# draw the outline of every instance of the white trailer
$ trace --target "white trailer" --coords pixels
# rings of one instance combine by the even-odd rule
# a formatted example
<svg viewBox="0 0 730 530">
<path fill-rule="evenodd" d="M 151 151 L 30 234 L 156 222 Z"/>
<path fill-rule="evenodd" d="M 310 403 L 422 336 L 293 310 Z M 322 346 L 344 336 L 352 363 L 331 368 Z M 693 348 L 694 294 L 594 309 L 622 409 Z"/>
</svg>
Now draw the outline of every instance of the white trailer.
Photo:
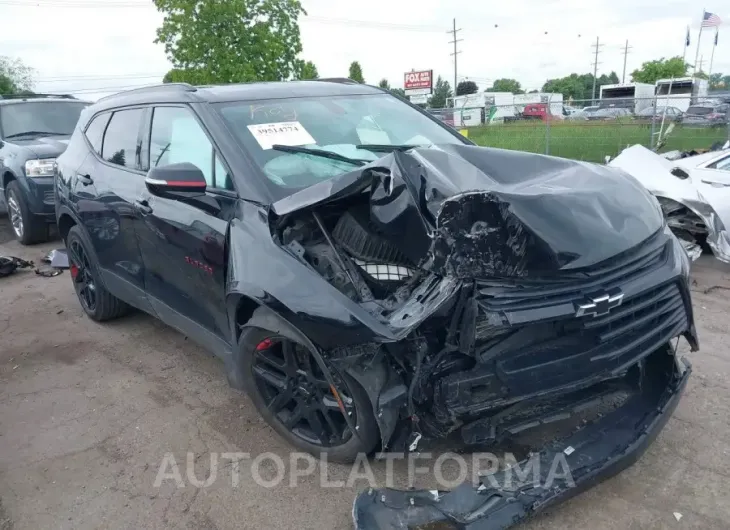
<svg viewBox="0 0 730 530">
<path fill-rule="evenodd" d="M 506 117 L 515 117 L 515 111 L 513 101 L 513 94 L 509 92 L 480 92 L 451 98 L 446 103 L 454 108 L 453 118 L 455 127 L 461 126 L 466 127 L 503 122 Z"/>
<path fill-rule="evenodd" d="M 600 86 L 599 99 L 599 107 L 619 107 L 628 108 L 634 113 L 653 106 L 653 102 L 655 86 L 648 83 L 621 83 L 617 84 L 609 84 Z"/>
<path fill-rule="evenodd" d="M 708 80 L 694 77 L 682 77 L 684 78 L 666 79 L 661 79 L 656 81 L 655 86 L 655 93 L 658 105 L 665 105 L 675 107 L 685 112 L 690 106 L 698 101 L 708 97 L 709 85 Z"/>
</svg>

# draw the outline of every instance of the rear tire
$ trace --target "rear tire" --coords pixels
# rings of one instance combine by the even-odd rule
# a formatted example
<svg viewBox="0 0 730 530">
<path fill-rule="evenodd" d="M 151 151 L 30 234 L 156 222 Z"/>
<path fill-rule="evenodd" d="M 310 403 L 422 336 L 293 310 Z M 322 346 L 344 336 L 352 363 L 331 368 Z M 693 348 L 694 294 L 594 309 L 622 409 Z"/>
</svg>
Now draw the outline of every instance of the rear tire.
<svg viewBox="0 0 730 530">
<path fill-rule="evenodd" d="M 115 319 L 128 313 L 130 308 L 127 304 L 107 291 L 99 279 L 99 269 L 93 254 L 89 250 L 82 236 L 81 228 L 74 226 L 69 231 L 65 241 L 69 253 L 70 269 L 73 285 L 80 303 L 86 314 L 93 320 L 100 322 Z"/>
<path fill-rule="evenodd" d="M 46 241 L 48 238 L 48 225 L 43 219 L 33 215 L 28 206 L 21 188 L 17 181 L 13 180 L 8 185 L 6 191 L 6 204 L 14 235 L 17 241 L 24 245 L 29 245 Z"/>
<path fill-rule="evenodd" d="M 339 425 L 346 424 L 342 407 L 351 412 L 350 418 L 355 424 L 357 434 L 352 434 L 348 426 L 343 429 L 345 442 L 330 437 L 326 444 L 309 441 L 297 432 L 299 423 L 291 427 L 286 426 L 281 417 L 294 417 L 301 398 L 294 397 L 282 400 L 283 406 L 278 410 L 272 411 L 274 400 L 280 397 L 283 392 L 265 395 L 266 391 L 262 387 L 262 380 L 256 369 L 262 365 L 257 362 L 257 355 L 264 353 L 256 348 L 267 340 L 278 341 L 287 341 L 296 348 L 296 353 L 300 358 L 310 352 L 303 346 L 282 337 L 275 337 L 274 333 L 259 328 L 248 328 L 243 331 L 239 343 L 243 385 L 252 402 L 263 418 L 275 431 L 291 445 L 318 458 L 325 454 L 328 461 L 340 463 L 352 463 L 359 454 L 371 454 L 378 445 L 380 437 L 371 402 L 364 389 L 352 378 L 346 375 L 337 382 L 337 395 L 326 388 L 324 394 L 329 393 L 330 404 L 336 400 L 340 408 L 331 407 L 324 414 L 334 414 L 329 418 L 335 420 L 340 419 Z M 316 415 L 315 421 L 328 426 L 327 430 L 331 431 L 332 423 L 320 421 L 327 416 Z M 299 385 L 295 384 L 288 386 L 292 395 L 296 394 Z M 313 370 L 303 370 L 310 374 L 319 369 L 312 356 Z M 318 406 L 322 402 L 315 396 L 310 402 Z M 309 424 L 305 412 L 304 425 Z M 271 366 L 265 362 L 263 366 Z"/>
</svg>

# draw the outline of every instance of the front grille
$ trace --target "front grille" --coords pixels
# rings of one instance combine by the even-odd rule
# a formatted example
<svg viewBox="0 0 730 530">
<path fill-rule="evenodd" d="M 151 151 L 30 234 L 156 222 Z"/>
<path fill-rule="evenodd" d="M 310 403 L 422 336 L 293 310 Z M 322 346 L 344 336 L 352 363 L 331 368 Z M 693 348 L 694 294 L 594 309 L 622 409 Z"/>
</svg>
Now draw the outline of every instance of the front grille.
<svg viewBox="0 0 730 530">
<path fill-rule="evenodd" d="M 666 260 L 669 244 L 660 232 L 637 247 L 594 266 L 572 271 L 561 271 L 550 277 L 517 280 L 509 279 L 476 282 L 480 294 L 479 303 L 486 312 L 501 312 L 505 314 L 526 310 L 575 302 L 583 298 L 585 294 L 598 289 L 606 291 L 646 274 L 650 272 Z"/>
<path fill-rule="evenodd" d="M 536 388 L 552 388 L 600 374 L 607 376 L 617 375 L 686 329 L 688 324 L 684 301 L 677 284 L 670 283 L 646 292 L 627 301 L 606 315 L 598 318 L 585 317 L 569 321 L 548 323 L 541 326 L 553 328 L 543 334 L 540 342 L 498 357 L 496 361 L 496 371 L 499 379 L 513 392 L 520 394 L 532 391 Z M 531 333 L 528 329 L 523 328 L 521 333 Z"/>
<path fill-rule="evenodd" d="M 629 368 L 687 329 L 688 323 L 683 297 L 678 284 L 674 282 L 656 287 L 630 299 L 604 316 L 563 319 L 511 328 L 476 349 L 480 360 L 473 369 L 452 374 L 444 378 L 437 384 L 437 400 L 450 416 L 476 415 L 532 396 L 566 392 L 621 375 Z"/>
<path fill-rule="evenodd" d="M 43 196 L 43 200 L 44 204 L 54 204 L 55 200 L 54 192 L 52 191 L 46 191 Z"/>
<path fill-rule="evenodd" d="M 520 400 L 537 393 L 561 392 L 561 388 L 571 388 L 618 376 L 673 338 L 687 330 L 689 325 L 685 302 L 678 280 L 667 281 L 644 290 L 638 286 L 650 284 L 652 276 L 659 278 L 670 257 L 670 242 L 660 233 L 628 252 L 589 268 L 561 273 L 550 278 L 485 281 L 477 282 L 477 316 L 475 326 L 463 325 L 461 331 L 475 333 L 474 352 L 477 362 L 473 369 L 449 375 L 439 385 L 439 400 L 451 415 L 474 414 Z M 576 317 L 576 308 L 594 293 L 607 291 L 615 288 L 627 293 L 621 304 L 600 316 L 589 315 Z"/>
</svg>

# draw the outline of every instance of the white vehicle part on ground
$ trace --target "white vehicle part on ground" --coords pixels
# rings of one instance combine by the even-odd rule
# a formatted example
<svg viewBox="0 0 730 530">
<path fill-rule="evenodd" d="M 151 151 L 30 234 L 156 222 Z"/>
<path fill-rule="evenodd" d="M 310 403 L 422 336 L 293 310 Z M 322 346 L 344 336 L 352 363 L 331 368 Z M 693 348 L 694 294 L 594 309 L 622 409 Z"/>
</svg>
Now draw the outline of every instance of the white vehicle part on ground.
<svg viewBox="0 0 730 530">
<path fill-rule="evenodd" d="M 685 206 L 699 217 L 705 223 L 707 231 L 707 242 L 716 257 L 725 263 L 730 263 L 730 235 L 726 227 L 730 227 L 730 171 L 714 168 L 717 163 L 730 157 L 730 150 L 716 151 L 677 160 L 669 160 L 640 145 L 635 145 L 626 149 L 609 163 L 610 166 L 622 169 L 638 180 L 656 197 L 670 199 Z M 698 256 L 696 249 L 689 248 L 687 253 Z"/>
</svg>

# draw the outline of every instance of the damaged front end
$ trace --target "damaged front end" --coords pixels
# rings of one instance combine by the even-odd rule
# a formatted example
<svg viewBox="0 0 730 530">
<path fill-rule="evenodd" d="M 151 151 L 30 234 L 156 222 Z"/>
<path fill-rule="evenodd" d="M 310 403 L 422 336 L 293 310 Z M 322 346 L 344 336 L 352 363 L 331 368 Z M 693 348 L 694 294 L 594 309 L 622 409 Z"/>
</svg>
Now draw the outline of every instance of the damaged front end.
<svg viewBox="0 0 730 530">
<path fill-rule="evenodd" d="M 685 157 L 657 155 L 639 144 L 626 149 L 608 164 L 630 174 L 646 187 L 659 201 L 667 223 L 680 241 L 693 261 L 700 257 L 703 245 L 707 245 L 718 259 L 730 264 L 730 234 L 728 230 L 730 217 L 730 171 L 715 170 L 709 163 L 722 152 L 713 152 Z"/>
<path fill-rule="evenodd" d="M 358 332 L 348 333 L 349 343 L 321 351 L 332 372 L 346 373 L 363 387 L 371 401 L 385 451 L 416 451 L 420 440 L 454 438 L 466 447 L 479 448 L 507 441 L 531 429 L 572 417 L 619 390 L 632 394 L 613 414 L 588 423 L 568 440 L 581 485 L 626 466 L 666 420 L 689 373 L 676 359 L 671 340 L 683 335 L 694 349 L 698 347 L 688 288 L 689 259 L 665 224 L 658 204 L 639 183 L 613 168 L 537 155 L 468 146 L 451 146 L 394 152 L 358 170 L 317 184 L 274 204 L 269 219 L 275 241 L 338 291 L 337 296 L 357 304 L 352 329 L 367 328 L 367 340 L 357 341 Z M 436 521 L 449 521 L 459 528 L 502 528 L 569 494 L 560 484 L 549 490 L 528 489 L 506 492 L 468 484 L 449 493 L 383 491 L 360 494 L 353 511 L 357 528 L 410 528 Z M 541 449 L 546 457 L 565 448 L 557 443 Z"/>
</svg>

